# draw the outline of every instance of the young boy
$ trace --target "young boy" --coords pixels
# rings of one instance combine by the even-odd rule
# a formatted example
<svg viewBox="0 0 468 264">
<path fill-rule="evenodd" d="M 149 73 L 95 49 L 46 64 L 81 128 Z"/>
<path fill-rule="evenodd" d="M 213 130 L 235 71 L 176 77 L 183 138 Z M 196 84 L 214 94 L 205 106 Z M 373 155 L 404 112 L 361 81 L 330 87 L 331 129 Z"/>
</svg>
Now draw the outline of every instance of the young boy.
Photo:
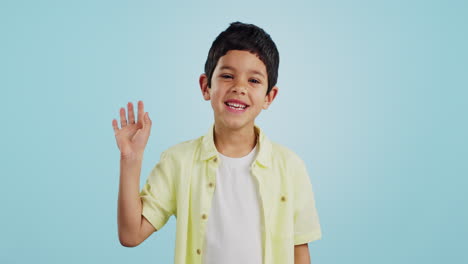
<svg viewBox="0 0 468 264">
<path fill-rule="evenodd" d="M 127 247 L 137 246 L 153 233 L 163 227 L 171 215 L 176 216 L 175 264 L 207 264 L 220 263 L 267 264 L 310 263 L 308 243 L 321 238 L 321 231 L 312 189 L 305 164 L 293 151 L 268 139 L 262 130 L 255 123 L 255 118 L 272 103 L 278 92 L 277 81 L 279 55 L 275 44 L 264 30 L 254 25 L 234 22 L 215 39 L 209 52 L 204 73 L 198 78 L 204 100 L 210 100 L 214 113 L 214 122 L 204 136 L 174 145 L 162 153 L 159 161 L 151 172 L 143 188 L 139 193 L 139 178 L 144 149 L 149 136 L 152 123 L 142 101 L 138 101 L 138 121 L 135 122 L 133 104 L 128 102 L 128 123 L 124 108 L 120 108 L 121 128 L 117 128 L 117 119 L 112 122 L 118 146 L 121 152 L 120 168 L 121 172 L 118 203 L 118 228 L 120 243 Z"/>
</svg>

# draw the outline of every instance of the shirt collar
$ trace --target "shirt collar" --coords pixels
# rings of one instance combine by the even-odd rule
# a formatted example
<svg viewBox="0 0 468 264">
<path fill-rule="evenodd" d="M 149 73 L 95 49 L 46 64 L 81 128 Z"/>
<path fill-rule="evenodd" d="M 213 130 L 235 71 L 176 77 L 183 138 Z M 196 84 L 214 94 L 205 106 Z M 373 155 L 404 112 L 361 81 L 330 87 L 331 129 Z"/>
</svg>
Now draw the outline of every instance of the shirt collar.
<svg viewBox="0 0 468 264">
<path fill-rule="evenodd" d="M 257 137 L 257 141 L 258 153 L 255 159 L 256 162 L 265 167 L 269 167 L 271 162 L 271 143 L 267 136 L 266 136 L 261 128 L 254 124 L 254 128 L 255 132 L 258 136 Z M 217 157 L 217 150 L 214 143 L 214 122 L 210 127 L 206 134 L 203 136 L 200 157 L 200 159 L 204 161 L 212 158 Z"/>
</svg>

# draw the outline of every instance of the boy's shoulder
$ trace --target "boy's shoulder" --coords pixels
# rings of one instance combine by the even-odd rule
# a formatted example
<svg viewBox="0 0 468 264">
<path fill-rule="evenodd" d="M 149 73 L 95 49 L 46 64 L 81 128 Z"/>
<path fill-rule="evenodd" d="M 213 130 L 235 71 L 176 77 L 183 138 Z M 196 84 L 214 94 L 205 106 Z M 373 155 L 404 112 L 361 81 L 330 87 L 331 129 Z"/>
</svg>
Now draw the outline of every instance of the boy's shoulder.
<svg viewBox="0 0 468 264">
<path fill-rule="evenodd" d="M 303 161 L 301 157 L 294 151 L 290 148 L 284 145 L 274 141 L 270 141 L 271 147 L 271 151 L 272 157 L 273 159 L 282 160 L 288 163 L 294 163 L 292 164 L 302 163 Z"/>
<path fill-rule="evenodd" d="M 171 156 L 182 157 L 185 155 L 191 155 L 195 149 L 196 149 L 200 142 L 201 137 L 198 137 L 198 138 L 187 140 L 173 145 L 169 147 L 165 150 L 163 151 L 164 155 Z"/>
</svg>

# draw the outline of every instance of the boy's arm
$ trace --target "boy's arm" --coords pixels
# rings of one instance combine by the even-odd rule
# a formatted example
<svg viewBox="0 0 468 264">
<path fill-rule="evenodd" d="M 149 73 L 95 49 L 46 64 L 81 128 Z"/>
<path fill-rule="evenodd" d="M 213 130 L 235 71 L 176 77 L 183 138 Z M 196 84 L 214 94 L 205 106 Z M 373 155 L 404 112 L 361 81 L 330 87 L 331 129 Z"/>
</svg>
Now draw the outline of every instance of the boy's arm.
<svg viewBox="0 0 468 264">
<path fill-rule="evenodd" d="M 118 200 L 118 234 L 121 245 L 130 247 L 138 245 L 157 229 L 148 226 L 148 221 L 142 215 L 142 211 L 143 205 L 139 193 L 140 174 L 144 150 L 150 134 L 152 122 L 149 116 L 148 112 L 144 112 L 144 106 L 143 101 L 138 101 L 138 120 L 135 120 L 135 116 L 132 102 L 127 103 L 128 111 L 128 123 L 125 108 L 121 107 L 119 111 L 121 128 L 119 129 L 117 119 L 112 119 L 112 125 L 117 144 L 121 154 L 120 167 L 120 178 Z"/>
<path fill-rule="evenodd" d="M 294 263 L 297 264 L 310 264 L 310 256 L 309 252 L 308 245 L 306 242 L 305 244 L 297 245 L 295 245 L 294 258 L 295 259 Z"/>
<path fill-rule="evenodd" d="M 142 161 L 143 156 L 138 155 L 133 157 L 122 157 L 120 161 L 120 172 L 121 170 L 120 180 L 118 202 L 118 233 L 120 242 L 123 246 L 130 247 L 137 246 L 153 233 L 157 230 L 142 216 L 142 202 L 139 193 L 139 186 Z"/>
</svg>

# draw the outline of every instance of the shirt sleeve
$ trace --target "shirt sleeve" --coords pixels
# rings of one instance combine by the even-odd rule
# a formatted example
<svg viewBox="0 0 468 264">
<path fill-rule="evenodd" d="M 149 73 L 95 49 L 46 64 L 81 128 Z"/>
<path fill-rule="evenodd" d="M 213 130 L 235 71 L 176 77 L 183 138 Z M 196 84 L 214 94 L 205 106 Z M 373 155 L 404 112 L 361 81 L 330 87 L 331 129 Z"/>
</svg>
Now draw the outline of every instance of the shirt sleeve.
<svg viewBox="0 0 468 264">
<path fill-rule="evenodd" d="M 174 181 L 174 171 L 172 162 L 165 151 L 160 155 L 160 160 L 152 170 L 149 175 L 139 195 L 142 201 L 142 215 L 153 225 L 156 230 L 160 230 L 174 213 L 176 209 Z"/>
<path fill-rule="evenodd" d="M 294 244 L 296 245 L 308 243 L 317 240 L 321 239 L 321 229 L 318 215 L 315 204 L 314 194 L 309 176 L 307 172 L 307 169 L 302 159 L 299 159 L 299 163 L 296 167 L 295 178 L 295 195 L 294 218 Z"/>
</svg>

